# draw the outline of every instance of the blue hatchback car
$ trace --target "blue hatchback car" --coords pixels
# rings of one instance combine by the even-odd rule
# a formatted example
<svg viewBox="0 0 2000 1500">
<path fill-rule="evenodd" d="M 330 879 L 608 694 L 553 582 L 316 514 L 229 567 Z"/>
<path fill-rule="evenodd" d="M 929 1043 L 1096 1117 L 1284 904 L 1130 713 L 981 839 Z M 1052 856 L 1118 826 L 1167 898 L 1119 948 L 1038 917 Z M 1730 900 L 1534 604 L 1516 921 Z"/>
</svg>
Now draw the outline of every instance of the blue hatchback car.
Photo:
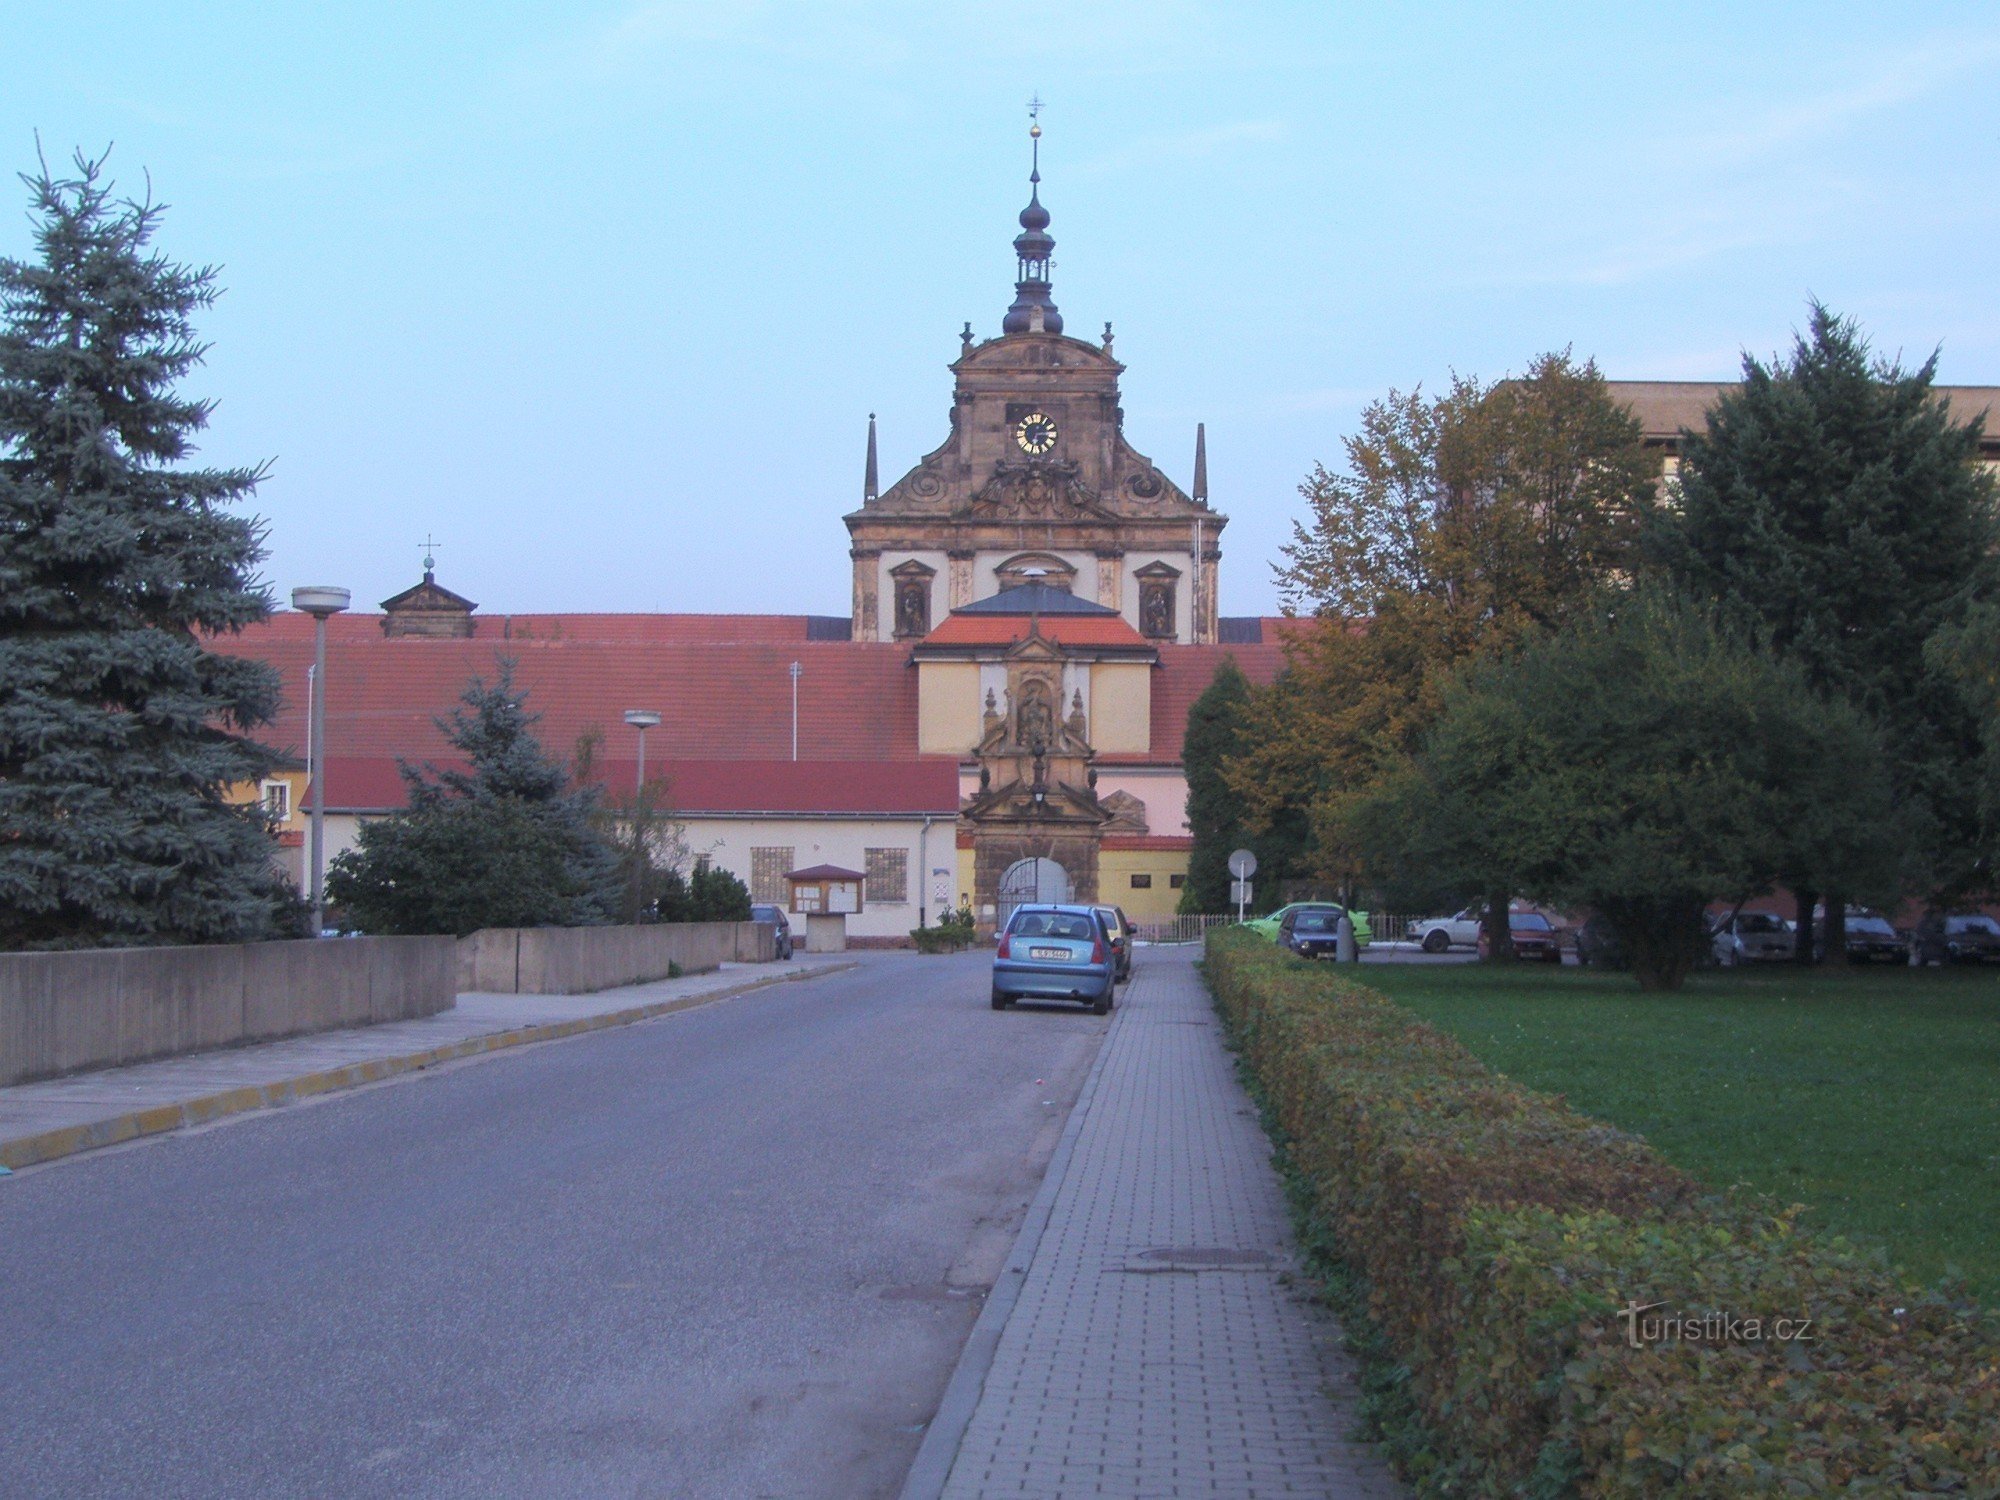
<svg viewBox="0 0 2000 1500">
<path fill-rule="evenodd" d="M 1017 907 L 998 938 L 992 973 L 992 1008 L 1002 1010 L 1019 998 L 1075 999 L 1088 1004 L 1095 1014 L 1109 1014 L 1115 999 L 1115 957 L 1102 918 L 1090 906 L 1034 904 Z"/>
</svg>

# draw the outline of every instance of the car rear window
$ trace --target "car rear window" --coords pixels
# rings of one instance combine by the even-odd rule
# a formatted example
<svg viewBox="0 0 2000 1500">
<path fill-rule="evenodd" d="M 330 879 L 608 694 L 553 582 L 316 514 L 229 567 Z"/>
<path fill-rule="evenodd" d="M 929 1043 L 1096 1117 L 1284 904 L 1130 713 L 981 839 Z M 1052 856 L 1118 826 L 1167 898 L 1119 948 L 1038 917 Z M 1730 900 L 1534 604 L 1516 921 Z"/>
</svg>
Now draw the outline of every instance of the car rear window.
<svg viewBox="0 0 2000 1500">
<path fill-rule="evenodd" d="M 1515 913 L 1510 918 L 1510 925 L 1513 930 L 1537 932 L 1546 932 L 1552 930 L 1549 921 L 1543 916 L 1537 913 Z"/>
<path fill-rule="evenodd" d="M 1781 919 L 1773 915 L 1761 913 L 1747 913 L 1740 916 L 1737 921 L 1737 931 L 1745 933 L 1778 933 L 1786 930 Z"/>
<path fill-rule="evenodd" d="M 1080 914 L 1048 912 L 1025 912 L 1016 917 L 1013 931 L 1015 935 L 1030 937 L 1043 936 L 1070 939 L 1088 940 L 1094 937 L 1091 920 Z"/>
<path fill-rule="evenodd" d="M 1300 913 L 1294 918 L 1293 925 L 1295 931 L 1305 931 L 1324 932 L 1336 930 L 1338 919 L 1335 913 L 1314 911 Z"/>
<path fill-rule="evenodd" d="M 1947 918 L 1947 931 L 1955 933 L 1979 933 L 1991 935 L 2000 935 L 2000 926 L 1992 917 L 1981 915 L 1968 915 Z"/>
</svg>

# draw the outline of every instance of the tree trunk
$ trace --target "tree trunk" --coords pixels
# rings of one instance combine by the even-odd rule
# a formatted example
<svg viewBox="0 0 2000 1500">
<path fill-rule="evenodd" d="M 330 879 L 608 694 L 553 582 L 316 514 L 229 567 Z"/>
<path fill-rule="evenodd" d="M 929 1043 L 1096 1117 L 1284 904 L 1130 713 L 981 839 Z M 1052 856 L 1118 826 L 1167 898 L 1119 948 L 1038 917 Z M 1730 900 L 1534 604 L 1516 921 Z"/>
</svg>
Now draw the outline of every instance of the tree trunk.
<svg viewBox="0 0 2000 1500">
<path fill-rule="evenodd" d="M 1826 962 L 1843 966 L 1848 960 L 1845 909 L 1848 899 L 1843 893 L 1828 892 L 1824 901 L 1826 912 L 1824 935 L 1824 951 Z"/>
<path fill-rule="evenodd" d="M 1795 894 L 1796 902 L 1794 963 L 1809 967 L 1814 964 L 1814 910 L 1819 900 L 1819 892 L 1809 889 L 1799 889 Z"/>
<path fill-rule="evenodd" d="M 1511 962 L 1516 958 L 1511 940 L 1510 911 L 1510 899 L 1504 891 L 1497 894 L 1489 894 L 1481 918 L 1482 928 L 1486 941 L 1488 960 L 1498 962 Z"/>
</svg>

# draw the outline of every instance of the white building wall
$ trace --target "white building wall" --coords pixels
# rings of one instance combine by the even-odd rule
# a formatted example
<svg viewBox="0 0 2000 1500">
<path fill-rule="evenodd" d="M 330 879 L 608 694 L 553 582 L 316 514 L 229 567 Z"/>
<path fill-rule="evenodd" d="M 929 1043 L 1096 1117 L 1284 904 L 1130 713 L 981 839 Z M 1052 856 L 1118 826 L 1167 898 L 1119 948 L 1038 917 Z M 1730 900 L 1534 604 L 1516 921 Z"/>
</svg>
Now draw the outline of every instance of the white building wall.
<svg viewBox="0 0 2000 1500">
<path fill-rule="evenodd" d="M 921 817 L 868 818 L 846 817 L 761 818 L 688 816 L 683 819 L 688 850 L 752 885 L 752 848 L 789 847 L 794 851 L 790 869 L 826 863 L 865 872 L 868 848 L 903 848 L 907 854 L 908 885 L 906 901 L 886 904 L 864 899 L 864 910 L 847 921 L 851 937 L 902 937 L 919 924 L 920 905 L 928 922 L 936 922 L 940 908 L 936 892 L 943 889 L 946 902 L 955 902 L 955 817 L 945 813 L 934 818 L 926 836 Z"/>
</svg>

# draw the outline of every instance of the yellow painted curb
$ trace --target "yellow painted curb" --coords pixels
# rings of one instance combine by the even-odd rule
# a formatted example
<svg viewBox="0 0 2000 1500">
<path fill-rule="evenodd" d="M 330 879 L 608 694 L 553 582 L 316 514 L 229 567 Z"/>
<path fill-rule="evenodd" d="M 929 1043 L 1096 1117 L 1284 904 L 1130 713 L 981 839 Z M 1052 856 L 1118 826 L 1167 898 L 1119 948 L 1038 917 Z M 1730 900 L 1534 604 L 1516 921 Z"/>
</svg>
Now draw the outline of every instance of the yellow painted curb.
<svg viewBox="0 0 2000 1500">
<path fill-rule="evenodd" d="M 287 1104 L 476 1055 L 631 1024 L 726 999 L 782 983 L 796 982 L 850 970 L 858 966 L 851 961 L 812 970 L 769 976 L 732 987 L 566 1021 L 542 1023 L 479 1035 L 407 1055 L 371 1059 L 266 1085 L 245 1085 L 174 1104 L 161 1105 L 0 1142 L 0 1164 L 14 1170 L 134 1139 L 169 1132 L 233 1115 Z"/>
</svg>

